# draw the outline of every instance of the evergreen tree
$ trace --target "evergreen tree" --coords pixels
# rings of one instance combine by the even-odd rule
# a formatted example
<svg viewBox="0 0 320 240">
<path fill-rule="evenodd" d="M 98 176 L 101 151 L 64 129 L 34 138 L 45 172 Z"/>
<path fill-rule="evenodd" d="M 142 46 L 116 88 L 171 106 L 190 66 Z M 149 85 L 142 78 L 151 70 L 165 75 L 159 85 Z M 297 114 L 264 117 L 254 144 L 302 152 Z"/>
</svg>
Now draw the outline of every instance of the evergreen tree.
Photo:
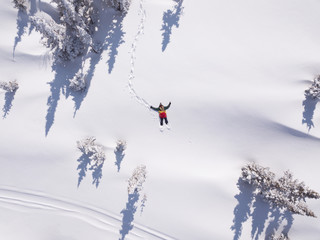
<svg viewBox="0 0 320 240">
<path fill-rule="evenodd" d="M 92 39 L 91 35 L 93 32 L 94 17 L 93 2 L 92 0 L 53 0 L 53 2 L 57 4 L 57 8 L 60 16 L 60 22 L 57 23 L 51 19 L 50 21 L 46 21 L 43 17 L 32 17 L 31 20 L 37 31 L 41 33 L 45 45 L 53 50 L 58 58 L 64 61 L 72 60 L 85 53 L 92 43 Z"/>
<path fill-rule="evenodd" d="M 25 12 L 27 9 L 27 4 L 26 0 L 13 0 L 14 6 L 16 8 L 20 10 Z"/>
<path fill-rule="evenodd" d="M 320 199 L 320 194 L 306 187 L 304 183 L 292 178 L 294 176 L 288 171 L 285 172 L 283 177 L 276 179 L 275 174 L 270 171 L 269 168 L 262 167 L 255 163 L 251 163 L 242 168 L 242 179 L 255 187 L 255 193 L 261 195 L 264 199 L 281 208 L 289 209 L 292 213 L 309 216 L 316 217 L 314 213 L 306 206 L 305 199 L 307 198 Z"/>
<path fill-rule="evenodd" d="M 313 84 L 310 87 L 310 88 L 305 91 L 305 95 L 309 97 L 316 98 L 320 98 L 320 75 L 318 75 L 314 80 Z"/>
</svg>

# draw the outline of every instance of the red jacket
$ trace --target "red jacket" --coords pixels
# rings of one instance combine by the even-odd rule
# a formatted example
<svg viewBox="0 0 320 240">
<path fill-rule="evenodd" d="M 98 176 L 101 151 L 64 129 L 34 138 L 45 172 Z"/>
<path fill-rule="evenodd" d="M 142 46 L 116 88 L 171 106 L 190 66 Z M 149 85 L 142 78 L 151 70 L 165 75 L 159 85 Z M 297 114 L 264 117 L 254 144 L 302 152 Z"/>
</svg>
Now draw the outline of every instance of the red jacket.
<svg viewBox="0 0 320 240">
<path fill-rule="evenodd" d="M 171 103 L 171 101 L 168 106 L 165 106 L 159 105 L 159 107 L 157 108 L 150 106 L 150 108 L 156 111 L 158 111 L 160 119 L 161 117 L 162 119 L 167 117 L 166 110 L 170 107 Z"/>
<path fill-rule="evenodd" d="M 159 117 L 162 118 L 166 118 L 167 116 L 166 111 L 165 110 L 161 111 L 162 110 L 158 111 L 159 113 Z"/>
</svg>

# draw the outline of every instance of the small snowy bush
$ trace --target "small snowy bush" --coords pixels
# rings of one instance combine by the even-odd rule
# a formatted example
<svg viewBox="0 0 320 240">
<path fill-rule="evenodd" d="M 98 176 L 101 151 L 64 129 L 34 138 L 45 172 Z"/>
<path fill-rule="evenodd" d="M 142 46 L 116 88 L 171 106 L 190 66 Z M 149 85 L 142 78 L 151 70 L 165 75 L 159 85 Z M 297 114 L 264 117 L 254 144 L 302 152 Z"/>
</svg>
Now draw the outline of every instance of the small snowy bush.
<svg viewBox="0 0 320 240">
<path fill-rule="evenodd" d="M 320 199 L 320 194 L 306 187 L 304 183 L 292 178 L 294 176 L 288 171 L 285 172 L 283 177 L 276 179 L 275 174 L 270 171 L 269 168 L 262 167 L 255 163 L 251 163 L 242 168 L 242 174 L 241 178 L 245 181 L 254 186 L 256 194 L 260 194 L 264 199 L 281 208 L 287 209 L 293 213 L 303 215 L 309 216 L 316 217 L 314 213 L 309 209 L 305 203 L 305 198 Z"/>
<path fill-rule="evenodd" d="M 141 191 L 143 187 L 142 186 L 146 179 L 146 166 L 144 165 L 139 165 L 134 171 L 131 177 L 129 178 L 128 183 L 128 193 L 131 194 L 132 194 L 137 191 L 137 192 Z"/>
<path fill-rule="evenodd" d="M 279 237 L 273 236 L 275 235 L 271 236 L 271 239 L 269 240 L 290 240 L 288 236 L 287 236 L 282 233 Z"/>
<path fill-rule="evenodd" d="M 320 75 L 318 75 L 314 80 L 313 84 L 311 85 L 309 89 L 305 90 L 305 95 L 308 96 L 312 97 L 313 98 L 320 98 Z"/>
<path fill-rule="evenodd" d="M 122 153 L 125 151 L 126 147 L 126 141 L 122 140 L 118 140 L 117 143 L 117 145 L 115 149 L 115 152 Z"/>
<path fill-rule="evenodd" d="M 15 92 L 19 87 L 19 86 L 16 80 L 12 80 L 14 81 L 4 82 L 0 82 L 0 88 L 1 88 L 6 91 L 9 92 Z"/>
<path fill-rule="evenodd" d="M 22 11 L 26 11 L 27 9 L 27 1 L 25 0 L 13 0 L 14 6 L 16 8 Z"/>
<path fill-rule="evenodd" d="M 88 137 L 88 138 L 78 141 L 77 142 L 77 146 L 79 150 L 89 157 L 89 159 L 93 161 L 93 166 L 99 166 L 103 164 L 106 158 L 105 153 L 102 146 L 95 143 L 95 140 L 97 140 L 93 137 Z"/>
<path fill-rule="evenodd" d="M 70 80 L 70 82 L 69 86 L 72 90 L 77 91 L 84 91 L 86 87 L 86 83 L 84 74 L 82 73 L 77 73 L 74 78 Z"/>
</svg>

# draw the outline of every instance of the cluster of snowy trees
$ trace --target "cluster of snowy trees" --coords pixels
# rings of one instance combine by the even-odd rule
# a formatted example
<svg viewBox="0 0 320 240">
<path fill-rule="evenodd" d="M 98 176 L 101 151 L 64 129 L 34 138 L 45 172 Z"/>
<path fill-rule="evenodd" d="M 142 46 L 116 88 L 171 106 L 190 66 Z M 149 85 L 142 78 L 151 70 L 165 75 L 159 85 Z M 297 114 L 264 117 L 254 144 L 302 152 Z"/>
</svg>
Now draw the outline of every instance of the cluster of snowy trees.
<svg viewBox="0 0 320 240">
<path fill-rule="evenodd" d="M 42 35 L 42 39 L 45 46 L 51 48 L 59 59 L 65 61 L 72 60 L 78 56 L 84 54 L 92 42 L 92 38 L 90 34 L 93 32 L 94 17 L 93 10 L 93 0 L 52 0 L 57 6 L 60 17 L 60 23 L 55 22 L 52 18 L 48 21 L 42 17 L 35 16 L 31 17 L 31 22 Z"/>
<path fill-rule="evenodd" d="M 77 146 L 79 150 L 89 157 L 89 158 L 92 162 L 92 166 L 94 167 L 95 166 L 97 167 L 103 165 L 104 162 L 106 158 L 105 153 L 102 146 L 96 143 L 95 140 L 97 140 L 93 137 L 89 137 L 82 140 L 78 141 L 77 142 Z"/>
<path fill-rule="evenodd" d="M 19 86 L 16 80 L 12 80 L 14 81 L 4 82 L 0 82 L 0 88 L 8 92 L 15 92 L 19 87 Z"/>
<path fill-rule="evenodd" d="M 92 46 L 94 51 L 95 51 L 93 40 L 92 37 L 95 30 L 96 23 L 100 20 L 97 17 L 97 8 L 101 6 L 95 6 L 93 0 L 52 0 L 54 7 L 58 10 L 60 18 L 58 23 L 51 18 L 50 19 L 33 15 L 30 19 L 36 30 L 42 34 L 42 41 L 45 46 L 52 49 L 55 55 L 59 60 L 64 61 L 74 60 L 77 56 L 84 55 Z M 131 1 L 132 0 L 105 0 L 105 2 L 121 11 L 128 11 Z M 17 8 L 26 8 L 25 0 L 14 0 L 14 3 Z"/>
<path fill-rule="evenodd" d="M 320 75 L 319 75 L 315 77 L 314 81 L 310 87 L 308 88 L 310 89 L 305 90 L 305 95 L 313 98 L 314 99 L 318 98 L 319 100 L 320 96 Z"/>
<path fill-rule="evenodd" d="M 284 176 L 277 179 L 274 173 L 267 168 L 261 166 L 253 162 L 248 164 L 242 168 L 242 172 L 241 179 L 255 187 L 255 194 L 259 194 L 266 200 L 277 207 L 287 209 L 293 213 L 302 215 L 316 217 L 316 216 L 308 207 L 305 202 L 306 198 L 316 199 L 320 199 L 320 194 L 312 190 L 305 186 L 304 182 L 300 182 L 296 179 L 293 179 L 293 175 L 288 171 L 284 172 Z"/>
</svg>

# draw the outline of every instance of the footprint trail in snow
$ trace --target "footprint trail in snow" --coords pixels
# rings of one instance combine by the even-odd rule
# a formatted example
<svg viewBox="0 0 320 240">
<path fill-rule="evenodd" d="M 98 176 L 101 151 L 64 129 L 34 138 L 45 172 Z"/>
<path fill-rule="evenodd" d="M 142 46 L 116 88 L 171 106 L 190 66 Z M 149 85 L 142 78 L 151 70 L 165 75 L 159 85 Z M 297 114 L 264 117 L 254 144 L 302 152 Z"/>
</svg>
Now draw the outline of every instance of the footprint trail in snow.
<svg viewBox="0 0 320 240">
<path fill-rule="evenodd" d="M 130 92 L 137 101 L 144 106 L 150 111 L 150 104 L 143 98 L 138 95 L 133 86 L 133 82 L 132 81 L 135 77 L 134 73 L 135 71 L 135 64 L 136 56 L 137 44 L 140 37 L 144 32 L 144 26 L 146 18 L 146 12 L 143 5 L 144 0 L 140 0 L 139 14 L 141 15 L 141 18 L 137 33 L 132 44 L 130 54 L 131 52 L 131 66 L 128 83 L 129 90 Z"/>
</svg>

